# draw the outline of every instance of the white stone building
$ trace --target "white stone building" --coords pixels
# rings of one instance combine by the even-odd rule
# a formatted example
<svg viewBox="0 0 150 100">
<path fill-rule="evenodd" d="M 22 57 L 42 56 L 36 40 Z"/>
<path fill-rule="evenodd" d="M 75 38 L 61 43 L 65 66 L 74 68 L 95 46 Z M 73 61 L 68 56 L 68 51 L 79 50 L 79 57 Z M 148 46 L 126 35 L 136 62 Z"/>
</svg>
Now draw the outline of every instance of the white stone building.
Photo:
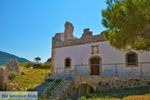
<svg viewBox="0 0 150 100">
<path fill-rule="evenodd" d="M 72 75 L 91 75 L 112 76 L 150 76 L 150 52 L 142 51 L 129 50 L 126 52 L 121 51 L 116 49 L 111 46 L 110 46 L 109 42 L 105 40 L 103 34 L 96 35 L 92 35 L 92 32 L 88 29 L 84 29 L 84 31 L 81 38 L 77 38 L 73 36 L 73 32 L 74 28 L 72 24 L 66 21 L 65 25 L 65 29 L 64 33 L 55 33 L 57 34 L 53 37 L 52 44 L 52 54 L 53 70 L 54 68 L 53 74 L 56 75 L 62 75 L 64 74 L 69 76 Z"/>
</svg>

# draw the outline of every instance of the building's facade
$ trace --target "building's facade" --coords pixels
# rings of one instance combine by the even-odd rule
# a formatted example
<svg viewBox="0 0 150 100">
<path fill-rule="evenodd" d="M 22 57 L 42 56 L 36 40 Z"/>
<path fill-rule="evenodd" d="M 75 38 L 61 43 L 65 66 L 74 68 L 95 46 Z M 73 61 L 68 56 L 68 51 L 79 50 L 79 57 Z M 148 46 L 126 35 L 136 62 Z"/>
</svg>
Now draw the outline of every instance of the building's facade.
<svg viewBox="0 0 150 100">
<path fill-rule="evenodd" d="M 124 52 L 116 49 L 111 46 L 110 46 L 109 42 L 105 40 L 103 34 L 96 35 L 92 35 L 92 32 L 88 29 L 84 29 L 84 32 L 81 38 L 77 38 L 73 36 L 73 32 L 74 28 L 72 24 L 68 22 L 67 21 L 65 25 L 65 29 L 64 33 L 55 33 L 57 34 L 53 37 L 52 48 L 52 59 L 54 71 L 54 73 L 61 74 L 65 69 L 70 71 L 75 71 L 74 74 L 83 75 L 92 75 L 113 76 L 117 75 L 120 76 L 128 76 L 126 75 L 135 76 L 150 76 L 150 52 L 142 51 L 137 51 L 129 49 L 127 52 Z"/>
</svg>

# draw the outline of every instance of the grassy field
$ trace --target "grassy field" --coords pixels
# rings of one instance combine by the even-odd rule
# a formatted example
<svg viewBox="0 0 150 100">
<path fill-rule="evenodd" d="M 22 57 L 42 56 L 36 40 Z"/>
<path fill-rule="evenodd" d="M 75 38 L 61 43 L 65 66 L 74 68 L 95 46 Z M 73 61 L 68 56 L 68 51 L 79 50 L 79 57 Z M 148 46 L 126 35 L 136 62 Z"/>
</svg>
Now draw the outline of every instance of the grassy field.
<svg viewBox="0 0 150 100">
<path fill-rule="evenodd" d="M 24 72 L 25 74 L 26 75 L 17 74 L 15 78 L 11 83 L 13 84 L 13 90 L 18 91 L 25 91 L 29 89 L 31 89 L 37 86 L 45 80 L 45 76 L 49 73 L 47 72 L 50 72 L 50 69 L 46 70 L 47 69 L 34 69 L 22 67 L 20 67 L 20 72 Z"/>
<path fill-rule="evenodd" d="M 114 91 L 109 91 L 103 92 L 97 91 L 91 94 L 89 94 L 85 96 L 81 97 L 81 100 L 150 100 L 150 87 L 145 87 L 141 88 L 129 89 L 124 90 L 120 91 L 122 90 Z"/>
</svg>

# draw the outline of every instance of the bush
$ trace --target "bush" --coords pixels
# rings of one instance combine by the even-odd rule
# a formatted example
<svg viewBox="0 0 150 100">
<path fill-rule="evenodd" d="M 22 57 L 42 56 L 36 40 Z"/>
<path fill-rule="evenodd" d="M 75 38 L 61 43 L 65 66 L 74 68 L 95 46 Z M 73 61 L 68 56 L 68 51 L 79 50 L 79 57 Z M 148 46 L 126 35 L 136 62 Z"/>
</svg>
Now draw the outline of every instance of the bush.
<svg viewBox="0 0 150 100">
<path fill-rule="evenodd" d="M 33 88 L 28 88 L 27 91 L 35 91 L 35 89 Z"/>
<path fill-rule="evenodd" d="M 31 62 L 27 62 L 21 65 L 27 68 L 29 68 L 33 67 L 34 63 L 35 65 L 36 63 Z"/>
<path fill-rule="evenodd" d="M 46 69 L 50 69 L 51 67 L 51 63 L 47 62 L 42 64 L 42 68 Z"/>
<path fill-rule="evenodd" d="M 27 62 L 21 65 L 27 68 L 32 68 L 30 67 L 37 69 L 49 69 L 51 65 L 51 63 L 45 63 L 43 64 L 31 62 Z"/>
<path fill-rule="evenodd" d="M 33 68 L 38 69 L 38 68 L 41 69 L 42 67 L 42 65 L 37 63 L 36 63 L 32 65 Z"/>
<path fill-rule="evenodd" d="M 50 81 L 54 81 L 54 79 L 45 79 L 45 81 L 52 82 Z"/>
<path fill-rule="evenodd" d="M 56 82 L 58 84 L 63 80 L 61 79 L 57 79 Z"/>
<path fill-rule="evenodd" d="M 41 64 L 36 63 L 32 62 L 27 62 L 22 65 L 27 68 L 32 68 L 30 67 L 35 68 L 41 68 Z"/>
<path fill-rule="evenodd" d="M 8 77 L 9 80 L 14 80 L 16 78 L 17 74 L 18 73 L 11 73 Z"/>
<path fill-rule="evenodd" d="M 48 73 L 48 76 L 51 76 L 51 73 Z"/>
</svg>

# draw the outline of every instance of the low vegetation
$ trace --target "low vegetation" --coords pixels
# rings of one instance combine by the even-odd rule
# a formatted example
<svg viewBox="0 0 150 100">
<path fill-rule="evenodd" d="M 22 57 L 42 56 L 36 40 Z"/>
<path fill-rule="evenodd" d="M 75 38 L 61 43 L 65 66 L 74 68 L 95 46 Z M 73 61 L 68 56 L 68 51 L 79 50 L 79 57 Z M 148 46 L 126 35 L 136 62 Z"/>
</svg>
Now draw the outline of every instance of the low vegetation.
<svg viewBox="0 0 150 100">
<path fill-rule="evenodd" d="M 150 96 L 150 87 L 144 87 L 142 88 L 126 89 L 125 90 L 109 91 L 101 92 L 103 91 L 97 91 L 91 94 L 88 94 L 82 97 L 81 96 L 81 100 L 149 100 Z"/>
<path fill-rule="evenodd" d="M 20 73 L 11 73 L 8 77 L 9 81 L 10 79 L 10 83 L 12 86 L 12 90 L 15 91 L 30 91 L 34 90 L 34 88 L 41 84 L 43 82 L 45 82 L 45 76 L 49 75 L 51 72 L 50 65 L 52 64 L 48 63 L 37 63 L 39 64 L 31 62 L 25 62 L 27 63 L 19 64 L 19 69 Z M 1 69 L 2 67 L 5 71 L 5 67 L 7 66 L 0 66 Z"/>
<path fill-rule="evenodd" d="M 8 77 L 8 79 L 12 81 L 13 80 L 16 78 L 17 74 L 18 73 L 11 73 Z"/>
<path fill-rule="evenodd" d="M 45 77 L 49 72 L 50 74 L 50 69 L 35 69 L 23 67 L 20 67 L 20 72 L 24 72 L 24 75 L 20 74 L 15 74 L 15 78 L 10 82 L 13 84 L 13 90 L 18 91 L 22 91 L 31 90 L 33 89 L 40 84 L 45 81 Z"/>
<path fill-rule="evenodd" d="M 42 63 L 44 64 L 40 63 L 31 62 L 27 62 L 23 64 L 20 64 L 20 65 L 25 67 L 28 68 L 41 69 L 49 69 L 51 67 L 51 63 L 47 62 L 48 63 Z"/>
</svg>

